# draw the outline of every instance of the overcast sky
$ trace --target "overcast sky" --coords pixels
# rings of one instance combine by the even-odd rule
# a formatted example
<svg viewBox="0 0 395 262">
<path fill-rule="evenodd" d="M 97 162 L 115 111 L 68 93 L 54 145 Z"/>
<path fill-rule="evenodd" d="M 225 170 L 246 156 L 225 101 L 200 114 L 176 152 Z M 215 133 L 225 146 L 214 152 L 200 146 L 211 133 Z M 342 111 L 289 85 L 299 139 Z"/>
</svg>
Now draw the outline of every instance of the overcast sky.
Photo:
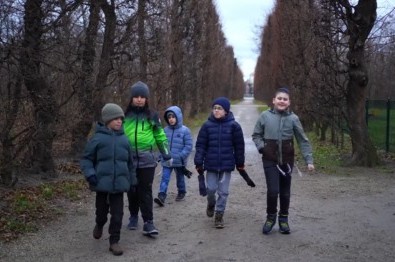
<svg viewBox="0 0 395 262">
<path fill-rule="evenodd" d="M 215 0 L 217 8 L 221 21 L 223 29 L 229 45 L 233 45 L 235 56 L 244 75 L 244 79 L 247 80 L 254 70 L 259 52 L 258 51 L 258 39 L 260 31 L 259 27 L 262 27 L 266 22 L 266 17 L 271 13 L 274 6 L 275 0 L 245 0 L 241 1 L 219 0 Z M 378 12 L 388 9 L 395 6 L 395 0 L 378 0 Z M 350 1 L 355 3 L 358 1 Z"/>
</svg>

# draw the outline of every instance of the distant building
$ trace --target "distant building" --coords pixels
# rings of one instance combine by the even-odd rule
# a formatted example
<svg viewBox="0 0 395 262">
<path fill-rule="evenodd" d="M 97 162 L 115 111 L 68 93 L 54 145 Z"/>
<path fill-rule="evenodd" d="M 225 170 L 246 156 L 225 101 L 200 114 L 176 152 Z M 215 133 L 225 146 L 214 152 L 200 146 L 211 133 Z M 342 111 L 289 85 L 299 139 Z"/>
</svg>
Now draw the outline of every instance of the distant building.
<svg viewBox="0 0 395 262">
<path fill-rule="evenodd" d="M 255 74 L 250 74 L 249 78 L 245 81 L 245 96 L 248 97 L 253 97 L 254 91 L 253 83 L 254 75 Z"/>
</svg>

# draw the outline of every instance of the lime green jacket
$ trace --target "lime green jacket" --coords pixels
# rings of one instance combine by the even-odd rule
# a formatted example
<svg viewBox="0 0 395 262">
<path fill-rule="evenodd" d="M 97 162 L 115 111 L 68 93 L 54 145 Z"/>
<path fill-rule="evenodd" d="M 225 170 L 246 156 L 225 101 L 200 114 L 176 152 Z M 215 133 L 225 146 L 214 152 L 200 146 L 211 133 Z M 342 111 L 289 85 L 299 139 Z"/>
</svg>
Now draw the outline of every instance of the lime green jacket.
<svg viewBox="0 0 395 262">
<path fill-rule="evenodd" d="M 130 111 L 125 117 L 123 125 L 124 131 L 129 140 L 132 150 L 133 165 L 134 163 L 136 168 L 156 167 L 157 163 L 157 159 L 155 152 L 158 148 L 164 159 L 170 159 L 170 155 L 168 147 L 168 141 L 161 124 L 160 119 L 157 113 L 152 113 L 151 119 L 148 119 L 146 113 L 142 111 Z"/>
</svg>

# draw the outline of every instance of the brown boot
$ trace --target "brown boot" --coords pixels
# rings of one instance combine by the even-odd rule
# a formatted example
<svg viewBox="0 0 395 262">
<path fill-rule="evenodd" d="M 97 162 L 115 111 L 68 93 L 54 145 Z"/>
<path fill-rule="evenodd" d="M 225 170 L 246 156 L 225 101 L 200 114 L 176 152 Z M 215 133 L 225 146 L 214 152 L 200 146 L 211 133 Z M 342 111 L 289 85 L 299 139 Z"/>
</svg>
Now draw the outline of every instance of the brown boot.
<svg viewBox="0 0 395 262">
<path fill-rule="evenodd" d="M 123 254 L 123 251 L 118 243 L 113 243 L 115 244 L 111 244 L 109 250 L 114 254 L 112 255 L 119 256 Z"/>
<path fill-rule="evenodd" d="M 97 224 L 94 228 L 93 233 L 93 237 L 96 239 L 100 239 L 102 236 L 103 231 L 103 227 L 99 227 Z"/>
<path fill-rule="evenodd" d="M 215 213 L 215 227 L 219 229 L 220 229 L 224 228 L 223 213 Z"/>
</svg>

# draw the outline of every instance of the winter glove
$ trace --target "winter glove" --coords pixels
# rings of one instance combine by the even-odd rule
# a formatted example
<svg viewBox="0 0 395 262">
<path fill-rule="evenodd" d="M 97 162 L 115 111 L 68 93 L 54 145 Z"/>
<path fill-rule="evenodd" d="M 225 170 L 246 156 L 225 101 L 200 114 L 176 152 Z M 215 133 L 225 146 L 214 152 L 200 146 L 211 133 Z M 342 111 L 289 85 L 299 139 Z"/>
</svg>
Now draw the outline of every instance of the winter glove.
<svg viewBox="0 0 395 262">
<path fill-rule="evenodd" d="M 264 148 L 263 147 L 261 148 L 257 151 L 261 154 L 265 153 L 264 152 Z"/>
<path fill-rule="evenodd" d="M 193 173 L 184 166 L 181 167 L 182 171 L 183 176 L 184 175 L 189 179 L 191 178 L 192 174 Z"/>
<path fill-rule="evenodd" d="M 195 167 L 198 173 L 198 174 L 203 175 L 204 174 L 204 170 L 202 166 L 197 166 Z"/>
<path fill-rule="evenodd" d="M 137 193 L 137 185 L 131 185 L 130 189 L 129 190 L 130 193 Z"/>
<path fill-rule="evenodd" d="M 241 175 L 246 182 L 248 186 L 253 187 L 257 186 L 255 184 L 250 178 L 244 168 L 244 166 L 241 167 L 237 167 L 237 171 L 238 170 L 240 175 Z"/>
<path fill-rule="evenodd" d="M 199 172 L 198 178 L 199 184 L 199 191 L 200 195 L 204 197 L 205 196 L 207 195 L 207 189 L 205 183 L 205 178 L 203 174 Z"/>
<path fill-rule="evenodd" d="M 171 159 L 172 158 L 170 154 L 162 154 L 163 161 L 167 161 Z"/>
<path fill-rule="evenodd" d="M 89 184 L 91 187 L 95 187 L 97 184 L 98 183 L 96 175 L 92 175 L 88 177 L 87 180 Z"/>
</svg>

